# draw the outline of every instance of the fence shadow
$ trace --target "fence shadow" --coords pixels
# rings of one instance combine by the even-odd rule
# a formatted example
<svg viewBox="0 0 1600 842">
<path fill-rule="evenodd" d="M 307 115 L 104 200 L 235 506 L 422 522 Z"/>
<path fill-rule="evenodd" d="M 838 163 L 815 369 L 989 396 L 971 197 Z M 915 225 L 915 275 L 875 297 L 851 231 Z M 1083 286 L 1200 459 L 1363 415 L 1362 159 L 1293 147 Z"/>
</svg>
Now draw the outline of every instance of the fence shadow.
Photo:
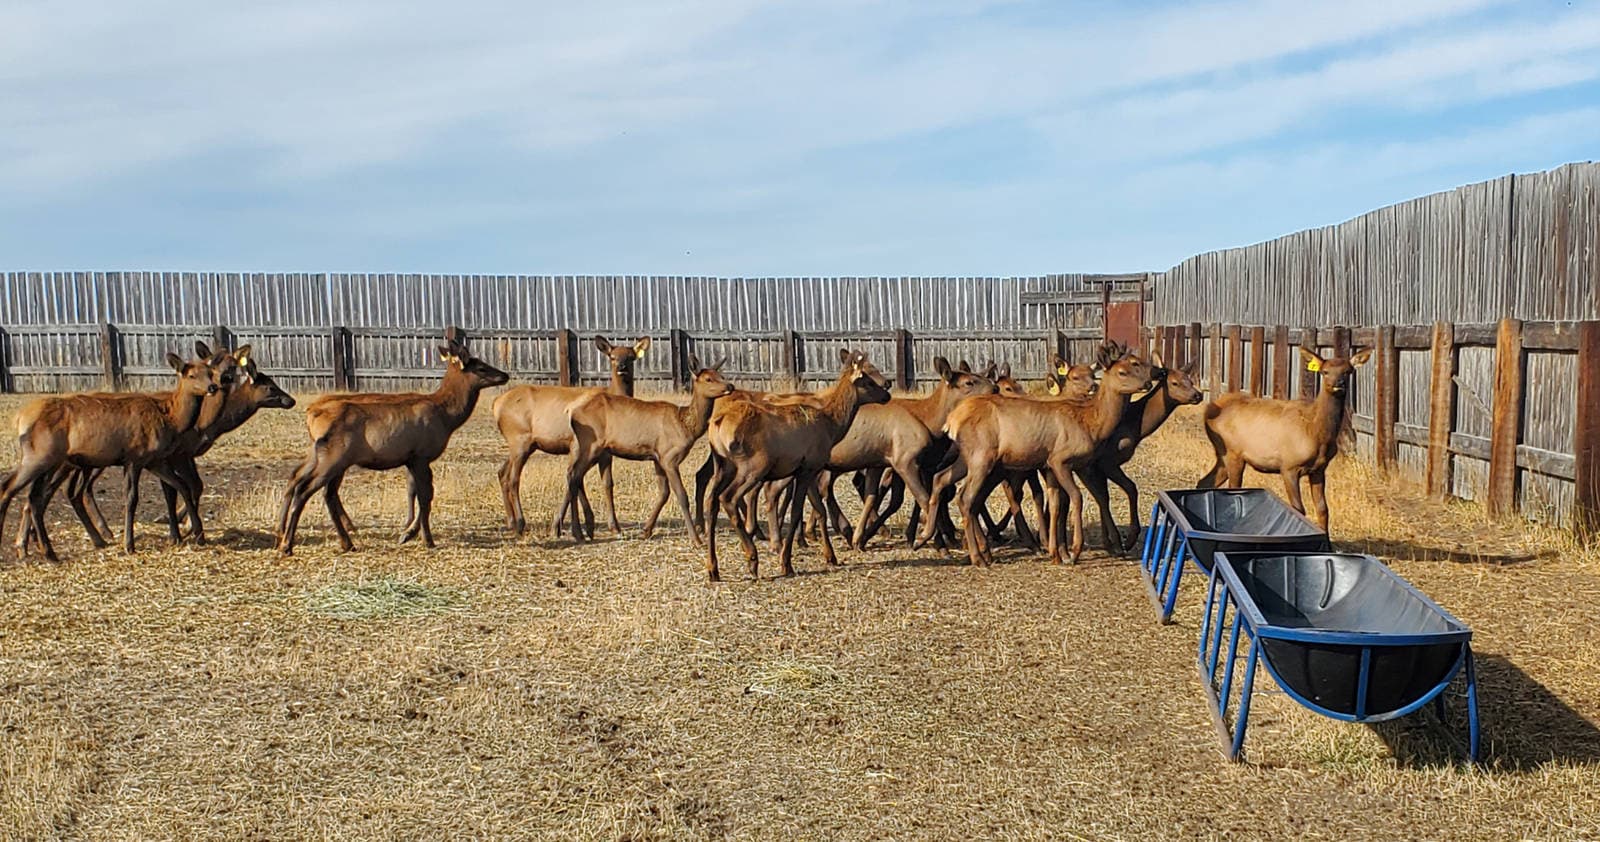
<svg viewBox="0 0 1600 842">
<path fill-rule="evenodd" d="M 1384 560 L 1395 559 L 1472 565 L 1513 566 L 1558 558 L 1559 552 L 1551 548 L 1538 551 L 1507 549 L 1475 551 L 1461 545 L 1450 547 L 1415 541 L 1379 538 L 1369 538 L 1363 540 L 1337 542 L 1353 550 L 1370 554 Z"/>
<path fill-rule="evenodd" d="M 1574 709 L 1504 656 L 1476 653 L 1476 663 L 1484 767 L 1506 771 L 1522 771 L 1548 763 L 1600 763 L 1600 726 Z M 1460 763 L 1466 752 L 1467 728 L 1464 678 L 1459 677 L 1446 692 L 1446 710 L 1443 725 L 1433 713 L 1431 704 L 1414 715 L 1371 726 L 1404 767 L 1432 767 Z"/>
</svg>

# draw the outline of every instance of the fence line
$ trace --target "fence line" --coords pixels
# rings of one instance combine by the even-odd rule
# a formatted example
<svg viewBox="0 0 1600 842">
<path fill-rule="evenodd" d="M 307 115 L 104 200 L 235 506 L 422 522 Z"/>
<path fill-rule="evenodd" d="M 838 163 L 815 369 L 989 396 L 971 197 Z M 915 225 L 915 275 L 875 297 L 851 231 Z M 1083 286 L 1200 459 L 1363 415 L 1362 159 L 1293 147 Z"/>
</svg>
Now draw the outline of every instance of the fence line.
<svg viewBox="0 0 1600 842">
<path fill-rule="evenodd" d="M 1243 390 L 1273 398 L 1315 396 L 1319 379 L 1297 358 L 1300 347 L 1347 357 L 1353 349 L 1372 348 L 1374 360 L 1356 370 L 1348 395 L 1357 442 L 1356 456 L 1375 463 L 1380 470 L 1424 484 L 1431 495 L 1483 501 L 1493 514 L 1520 512 L 1532 519 L 1576 528 L 1582 536 L 1600 534 L 1600 321 L 1527 321 L 1507 319 L 1495 323 L 1311 327 L 1192 323 L 1148 328 L 1146 338 L 1168 361 L 1197 363 L 1201 380 L 1213 394 Z"/>
</svg>

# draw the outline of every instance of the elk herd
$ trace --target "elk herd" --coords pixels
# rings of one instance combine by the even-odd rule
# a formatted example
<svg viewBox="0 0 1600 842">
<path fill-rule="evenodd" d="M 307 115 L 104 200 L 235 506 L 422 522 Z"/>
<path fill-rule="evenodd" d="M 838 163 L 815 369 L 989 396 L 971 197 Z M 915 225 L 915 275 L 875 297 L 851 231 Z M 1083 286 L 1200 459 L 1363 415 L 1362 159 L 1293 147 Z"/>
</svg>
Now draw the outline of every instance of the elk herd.
<svg viewBox="0 0 1600 842">
<path fill-rule="evenodd" d="M 614 459 L 649 462 L 658 490 L 641 530 L 648 539 L 671 497 L 714 582 L 720 578 L 717 533 L 722 514 L 737 534 L 750 577 L 758 576 L 758 539 L 770 542 L 782 575 L 792 575 L 794 545 L 814 536 L 828 565 L 838 564 L 832 534 L 863 549 L 910 496 L 908 544 L 963 548 L 972 565 L 987 564 L 1006 529 L 1056 562 L 1077 561 L 1084 547 L 1082 483 L 1097 506 L 1106 550 L 1125 554 L 1140 532 L 1138 489 L 1124 470 L 1139 445 L 1182 406 L 1202 403 L 1194 366 L 1166 366 L 1160 357 L 1104 342 L 1092 367 L 1055 359 L 1039 395 L 1014 380 L 1009 365 L 933 362 L 939 381 L 927 396 L 892 396 L 886 376 L 860 351 L 840 350 L 837 379 L 819 392 L 776 393 L 738 388 L 723 377 L 723 360 L 706 365 L 689 353 L 690 395 L 687 404 L 634 396 L 635 365 L 651 346 L 648 337 L 624 346 L 596 337 L 594 346 L 610 361 L 609 387 L 514 385 L 493 400 L 492 417 L 510 452 L 498 473 L 507 529 L 519 537 L 527 531 L 520 486 L 524 467 L 534 452 L 567 456 L 567 467 L 552 530 L 584 543 L 595 536 L 595 516 L 584 485 L 590 471 L 599 472 L 612 532 L 621 533 L 611 478 Z M 132 553 L 140 477 L 147 470 L 161 480 L 169 539 L 205 543 L 198 458 L 261 409 L 295 407 L 295 400 L 258 367 L 250 346 L 215 351 L 197 342 L 191 360 L 167 354 L 176 382 L 168 393 L 78 393 L 34 399 L 17 414 L 18 463 L 0 479 L 0 530 L 13 500 L 26 490 L 16 543 L 19 556 L 34 547 L 55 561 L 44 513 L 63 484 L 68 502 L 95 547 L 104 547 L 113 535 L 95 500 L 94 484 L 108 466 L 124 470 L 123 548 Z M 290 556 L 305 505 L 320 492 L 341 549 L 353 550 L 352 521 L 338 495 L 350 468 L 408 471 L 408 519 L 399 541 L 421 540 L 432 548 L 433 467 L 455 432 L 472 417 L 482 391 L 507 384 L 509 377 L 452 340 L 436 349 L 445 374 L 433 393 L 330 394 L 305 408 L 310 450 L 291 475 L 278 510 L 277 550 Z M 1307 371 L 1321 373 L 1321 390 L 1313 400 L 1275 400 L 1238 392 L 1217 396 L 1203 409 L 1204 429 L 1217 457 L 1200 486 L 1240 486 L 1245 466 L 1281 475 L 1289 501 L 1303 513 L 1299 483 L 1308 480 L 1316 521 L 1326 529 L 1325 469 L 1337 451 L 1349 377 L 1370 353 L 1326 360 L 1303 349 Z M 696 472 L 692 506 L 680 466 L 702 437 L 709 453 Z M 837 501 L 837 480 L 848 473 L 862 502 L 853 524 Z M 1131 517 L 1126 534 L 1111 514 L 1110 484 L 1125 493 Z M 1006 496 L 1006 514 L 993 519 L 986 502 L 997 488 Z M 1031 492 L 1039 531 L 1029 528 L 1022 503 Z"/>
</svg>

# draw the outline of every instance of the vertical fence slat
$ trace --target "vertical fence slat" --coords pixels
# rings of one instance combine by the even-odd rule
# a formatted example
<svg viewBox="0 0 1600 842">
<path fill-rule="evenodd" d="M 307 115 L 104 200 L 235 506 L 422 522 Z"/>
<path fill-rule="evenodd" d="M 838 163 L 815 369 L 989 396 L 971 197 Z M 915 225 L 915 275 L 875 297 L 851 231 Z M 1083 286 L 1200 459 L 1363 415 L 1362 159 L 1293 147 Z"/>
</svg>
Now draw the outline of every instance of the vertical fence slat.
<svg viewBox="0 0 1600 842">
<path fill-rule="evenodd" d="M 1399 355 L 1395 346 L 1395 328 L 1391 324 L 1377 328 L 1377 367 L 1375 371 L 1374 440 L 1376 460 L 1380 469 L 1386 472 L 1394 471 L 1398 461 L 1398 446 L 1395 429 L 1399 408 Z"/>
<path fill-rule="evenodd" d="M 1229 392 L 1240 390 L 1243 373 L 1243 346 L 1241 325 L 1227 325 L 1224 330 L 1228 342 L 1227 357 L 1227 372 L 1225 388 Z"/>
<path fill-rule="evenodd" d="M 1454 421 L 1456 354 L 1454 344 L 1454 325 L 1448 322 L 1438 322 L 1434 325 L 1431 351 L 1432 357 L 1428 458 L 1425 474 L 1425 483 L 1428 494 L 1436 498 L 1448 496 L 1452 483 L 1451 470 L 1450 437 Z"/>
<path fill-rule="evenodd" d="M 1575 478 L 1574 507 L 1572 521 L 1575 533 L 1581 541 L 1590 542 L 1600 536 L 1600 321 L 1586 321 L 1579 324 L 1578 337 L 1576 405 L 1576 420 L 1574 434 Z"/>
<path fill-rule="evenodd" d="M 1265 326 L 1258 325 L 1252 327 L 1250 331 L 1251 359 L 1251 378 L 1250 391 L 1259 396 L 1263 396 L 1267 394 L 1265 379 L 1266 373 L 1266 355 Z"/>
<path fill-rule="evenodd" d="M 1522 321 L 1514 319 L 1504 319 L 1499 323 L 1495 355 L 1495 383 L 1493 400 L 1487 506 L 1491 515 L 1509 514 L 1516 509 L 1516 448 L 1519 438 L 1524 393 L 1523 378 L 1525 355 L 1522 344 Z"/>
<path fill-rule="evenodd" d="M 1291 351 L 1289 341 L 1289 328 L 1285 325 L 1278 325 L 1274 327 L 1273 352 L 1272 396 L 1276 399 L 1283 400 L 1288 398 L 1290 394 L 1289 384 L 1292 372 Z"/>
</svg>

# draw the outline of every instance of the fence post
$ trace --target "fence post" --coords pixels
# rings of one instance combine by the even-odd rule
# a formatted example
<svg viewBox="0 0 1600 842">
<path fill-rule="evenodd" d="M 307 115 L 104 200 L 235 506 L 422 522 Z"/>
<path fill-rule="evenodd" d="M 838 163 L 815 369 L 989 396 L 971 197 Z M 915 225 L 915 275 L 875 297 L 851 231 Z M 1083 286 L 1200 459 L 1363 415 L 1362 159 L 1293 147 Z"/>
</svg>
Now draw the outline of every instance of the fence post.
<svg viewBox="0 0 1600 842">
<path fill-rule="evenodd" d="M 1453 324 L 1441 321 L 1434 324 L 1432 342 L 1432 367 L 1430 387 L 1430 405 L 1428 461 L 1425 473 L 1425 484 L 1429 495 L 1441 499 L 1448 496 L 1451 490 L 1452 462 L 1450 448 L 1450 438 L 1454 424 L 1454 411 L 1456 359 Z"/>
<path fill-rule="evenodd" d="M 1273 354 L 1272 398 L 1282 400 L 1288 399 L 1290 393 L 1289 386 L 1292 373 L 1292 363 L 1290 358 L 1289 331 L 1287 325 L 1278 325 L 1274 327 Z"/>
<path fill-rule="evenodd" d="M 1377 464 L 1381 471 L 1391 472 L 1396 468 L 1398 457 L 1398 446 L 1395 427 L 1398 413 L 1399 355 L 1395 345 L 1395 328 L 1391 325 L 1377 327 L 1377 366 L 1375 370 L 1374 421 L 1374 445 Z"/>
<path fill-rule="evenodd" d="M 234 346 L 231 333 L 225 325 L 215 325 L 212 330 L 213 349 L 214 353 L 220 353 L 226 351 L 232 350 Z"/>
<path fill-rule="evenodd" d="M 1577 387 L 1576 392 L 1576 419 L 1574 431 L 1575 489 L 1572 523 L 1576 537 L 1586 543 L 1600 537 L 1600 321 L 1585 321 L 1578 325 Z"/>
<path fill-rule="evenodd" d="M 798 387 L 803 369 L 803 348 L 799 337 L 794 330 L 782 330 L 782 357 L 783 373 Z"/>
<path fill-rule="evenodd" d="M 1070 364 L 1072 361 L 1072 350 L 1070 342 L 1063 331 L 1057 328 L 1054 332 L 1054 353 L 1062 359 Z"/>
<path fill-rule="evenodd" d="M 101 329 L 102 374 L 104 387 L 111 391 L 119 390 L 123 381 L 121 337 L 119 332 L 112 323 L 103 323 Z"/>
<path fill-rule="evenodd" d="M 10 370 L 10 338 L 8 332 L 0 326 L 0 392 L 10 393 L 14 391 Z"/>
<path fill-rule="evenodd" d="M 1184 365 L 1198 365 L 1203 357 L 1202 325 L 1197 322 L 1193 322 L 1188 325 L 1188 335 L 1189 349 L 1184 361 Z"/>
<path fill-rule="evenodd" d="M 580 371 L 580 363 L 578 357 L 576 335 L 570 329 L 561 328 L 556 331 L 557 385 L 572 386 L 577 384 Z"/>
<path fill-rule="evenodd" d="M 1264 326 L 1258 325 L 1252 327 L 1250 331 L 1251 363 L 1251 392 L 1259 396 L 1265 396 L 1267 392 L 1265 380 L 1266 376 L 1266 335 Z"/>
<path fill-rule="evenodd" d="M 669 353 L 670 375 L 675 388 L 682 390 L 687 388 L 689 383 L 689 375 L 687 361 L 687 334 L 682 329 L 674 328 L 669 331 Z"/>
<path fill-rule="evenodd" d="M 1296 366 L 1300 375 L 1300 397 L 1310 400 L 1315 398 L 1319 390 L 1318 385 L 1319 375 L 1304 368 L 1304 364 L 1296 362 Z M 1318 337 L 1318 331 L 1316 327 L 1309 326 L 1302 328 L 1300 347 L 1314 353 L 1318 353 L 1319 346 Z"/>
<path fill-rule="evenodd" d="M 912 340 L 911 334 L 906 329 L 897 329 L 894 333 L 896 384 L 896 388 L 902 391 L 908 391 L 913 388 L 914 382 Z"/>
<path fill-rule="evenodd" d="M 1209 393 L 1214 397 L 1221 393 L 1223 368 L 1223 343 L 1222 324 L 1213 322 L 1209 330 L 1210 344 L 1207 367 L 1209 379 Z"/>
<path fill-rule="evenodd" d="M 355 387 L 350 356 L 351 343 L 348 329 L 342 326 L 335 326 L 331 332 L 331 343 L 333 378 L 333 388 L 337 391 L 351 391 Z"/>
<path fill-rule="evenodd" d="M 1516 450 L 1519 439 L 1523 392 L 1523 379 L 1525 356 L 1522 345 L 1522 321 L 1515 319 L 1504 319 L 1499 323 L 1495 355 L 1495 381 L 1493 401 L 1488 486 L 1488 508 L 1491 515 L 1504 515 L 1514 511 L 1517 473 Z"/>
<path fill-rule="evenodd" d="M 453 325 L 447 327 L 444 333 L 444 338 L 447 343 L 452 342 L 463 345 L 466 344 L 467 337 L 465 331 L 458 327 Z"/>
<path fill-rule="evenodd" d="M 1238 325 L 1227 325 L 1224 330 L 1228 341 L 1227 362 L 1226 391 L 1231 392 L 1239 390 L 1243 376 L 1243 345 L 1242 328 Z"/>
<path fill-rule="evenodd" d="M 1181 325 L 1169 326 L 1168 351 L 1164 358 L 1170 367 L 1180 365 L 1184 348 L 1184 333 L 1185 327 Z"/>
</svg>

